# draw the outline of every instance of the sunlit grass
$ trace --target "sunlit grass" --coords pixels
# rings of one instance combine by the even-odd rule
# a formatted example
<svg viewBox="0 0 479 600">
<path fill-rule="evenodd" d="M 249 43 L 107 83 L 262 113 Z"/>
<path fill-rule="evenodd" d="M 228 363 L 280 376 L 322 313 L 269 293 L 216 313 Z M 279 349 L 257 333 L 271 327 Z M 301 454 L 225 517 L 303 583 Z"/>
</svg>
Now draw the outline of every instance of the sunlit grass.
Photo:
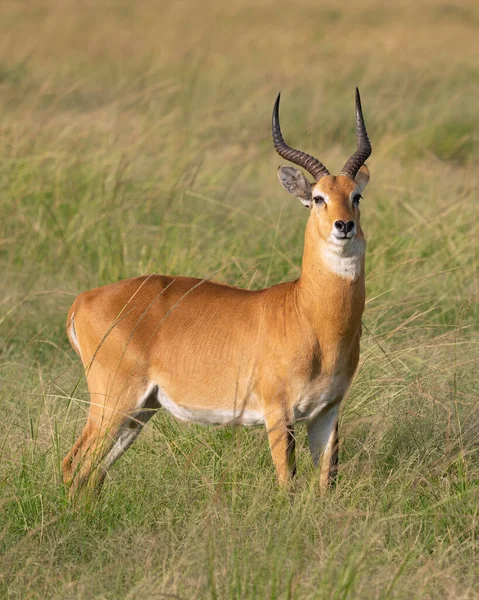
<svg viewBox="0 0 479 600">
<path fill-rule="evenodd" d="M 470 1 L 385 4 L 372 0 L 343 4 L 309 2 L 169 3 L 22 3 L 11 0 L 0 6 L 0 276 L 0 596 L 8 598 L 477 598 L 479 460 L 477 259 L 478 211 L 477 59 L 478 7 Z M 101 498 L 78 509 L 70 505 L 61 484 L 60 462 L 83 425 L 88 406 L 81 366 L 63 331 L 68 309 L 77 292 L 138 274 L 167 273 L 207 277 L 254 289 L 299 276 L 306 211 L 278 187 L 269 115 L 277 92 L 283 90 L 282 121 L 287 141 L 315 154 L 336 173 L 354 148 L 354 86 L 360 87 L 372 144 L 371 181 L 362 204 L 362 222 L 368 239 L 367 294 L 360 369 L 342 414 L 339 484 L 326 498 L 319 497 L 303 429 L 298 431 L 299 471 L 293 498 L 278 490 L 264 429 L 185 427 L 163 413 L 154 418 L 133 448 L 111 471 Z"/>
</svg>

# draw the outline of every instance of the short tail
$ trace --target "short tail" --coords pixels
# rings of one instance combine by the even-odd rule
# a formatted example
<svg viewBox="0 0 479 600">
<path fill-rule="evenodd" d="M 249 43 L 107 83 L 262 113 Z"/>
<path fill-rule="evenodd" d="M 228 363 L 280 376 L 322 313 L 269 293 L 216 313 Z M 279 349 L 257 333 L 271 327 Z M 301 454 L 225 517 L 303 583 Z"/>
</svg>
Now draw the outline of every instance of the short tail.
<svg viewBox="0 0 479 600">
<path fill-rule="evenodd" d="M 66 327 L 67 335 L 69 339 L 70 343 L 77 353 L 81 360 L 81 351 L 75 327 L 75 302 L 74 302 L 68 313 Z"/>
</svg>

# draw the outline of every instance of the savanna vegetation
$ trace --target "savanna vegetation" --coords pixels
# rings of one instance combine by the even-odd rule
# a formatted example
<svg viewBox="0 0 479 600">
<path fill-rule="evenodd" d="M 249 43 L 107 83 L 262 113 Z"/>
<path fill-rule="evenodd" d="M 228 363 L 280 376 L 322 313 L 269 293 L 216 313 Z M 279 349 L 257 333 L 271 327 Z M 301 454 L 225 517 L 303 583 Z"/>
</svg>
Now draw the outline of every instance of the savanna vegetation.
<svg viewBox="0 0 479 600">
<path fill-rule="evenodd" d="M 471 0 L 414 2 L 281 0 L 178 2 L 2 0 L 0 14 L 0 598 L 205 599 L 479 598 L 478 216 L 479 6 Z M 360 369 L 341 416 L 339 484 L 329 495 L 320 498 L 303 430 L 298 429 L 299 469 L 294 497 L 278 490 L 264 429 L 185 426 L 166 414 L 157 415 L 128 454 L 113 467 L 99 500 L 72 507 L 61 482 L 60 461 L 85 423 L 88 397 L 80 363 L 63 331 L 68 308 L 79 291 L 139 274 L 167 273 L 206 277 L 254 289 L 299 276 L 306 210 L 280 188 L 275 176 L 279 160 L 270 138 L 270 114 L 276 94 L 282 89 L 282 124 L 288 142 L 317 155 L 336 173 L 354 149 L 354 86 L 359 85 L 374 155 L 370 159 L 371 180 L 362 203 L 362 222 L 367 238 L 367 294 Z"/>
</svg>

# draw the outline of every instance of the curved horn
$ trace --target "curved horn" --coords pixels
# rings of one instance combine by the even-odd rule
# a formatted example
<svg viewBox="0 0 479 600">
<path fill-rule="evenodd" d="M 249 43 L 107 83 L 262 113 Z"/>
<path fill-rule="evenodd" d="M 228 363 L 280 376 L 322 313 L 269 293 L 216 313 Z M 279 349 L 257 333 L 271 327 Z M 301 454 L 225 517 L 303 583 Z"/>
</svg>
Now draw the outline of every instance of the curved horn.
<svg viewBox="0 0 479 600">
<path fill-rule="evenodd" d="M 280 93 L 279 93 L 274 105 L 272 117 L 272 134 L 274 146 L 279 155 L 291 162 L 302 167 L 312 175 L 317 182 L 322 177 L 330 174 L 326 167 L 317 159 L 308 154 L 290 147 L 284 142 L 280 126 L 279 117 L 279 113 Z"/>
<path fill-rule="evenodd" d="M 360 96 L 358 88 L 356 88 L 356 128 L 357 150 L 346 162 L 340 174 L 354 179 L 360 168 L 371 154 L 372 148 L 367 133 L 364 121 L 361 104 Z"/>
</svg>

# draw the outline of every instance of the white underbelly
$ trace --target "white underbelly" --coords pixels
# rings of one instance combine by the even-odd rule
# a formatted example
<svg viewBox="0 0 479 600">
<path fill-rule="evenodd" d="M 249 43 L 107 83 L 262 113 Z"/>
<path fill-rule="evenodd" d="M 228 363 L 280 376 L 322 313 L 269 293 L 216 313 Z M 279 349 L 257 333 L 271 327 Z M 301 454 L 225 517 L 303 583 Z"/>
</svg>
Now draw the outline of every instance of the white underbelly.
<svg viewBox="0 0 479 600">
<path fill-rule="evenodd" d="M 233 409 L 205 409 L 198 407 L 186 407 L 176 403 L 165 393 L 163 389 L 158 388 L 158 400 L 163 408 L 170 412 L 174 417 L 183 422 L 207 425 L 220 425 L 224 424 L 237 425 L 259 425 L 264 423 L 264 416 L 259 410 L 243 409 L 239 406 Z"/>
</svg>

